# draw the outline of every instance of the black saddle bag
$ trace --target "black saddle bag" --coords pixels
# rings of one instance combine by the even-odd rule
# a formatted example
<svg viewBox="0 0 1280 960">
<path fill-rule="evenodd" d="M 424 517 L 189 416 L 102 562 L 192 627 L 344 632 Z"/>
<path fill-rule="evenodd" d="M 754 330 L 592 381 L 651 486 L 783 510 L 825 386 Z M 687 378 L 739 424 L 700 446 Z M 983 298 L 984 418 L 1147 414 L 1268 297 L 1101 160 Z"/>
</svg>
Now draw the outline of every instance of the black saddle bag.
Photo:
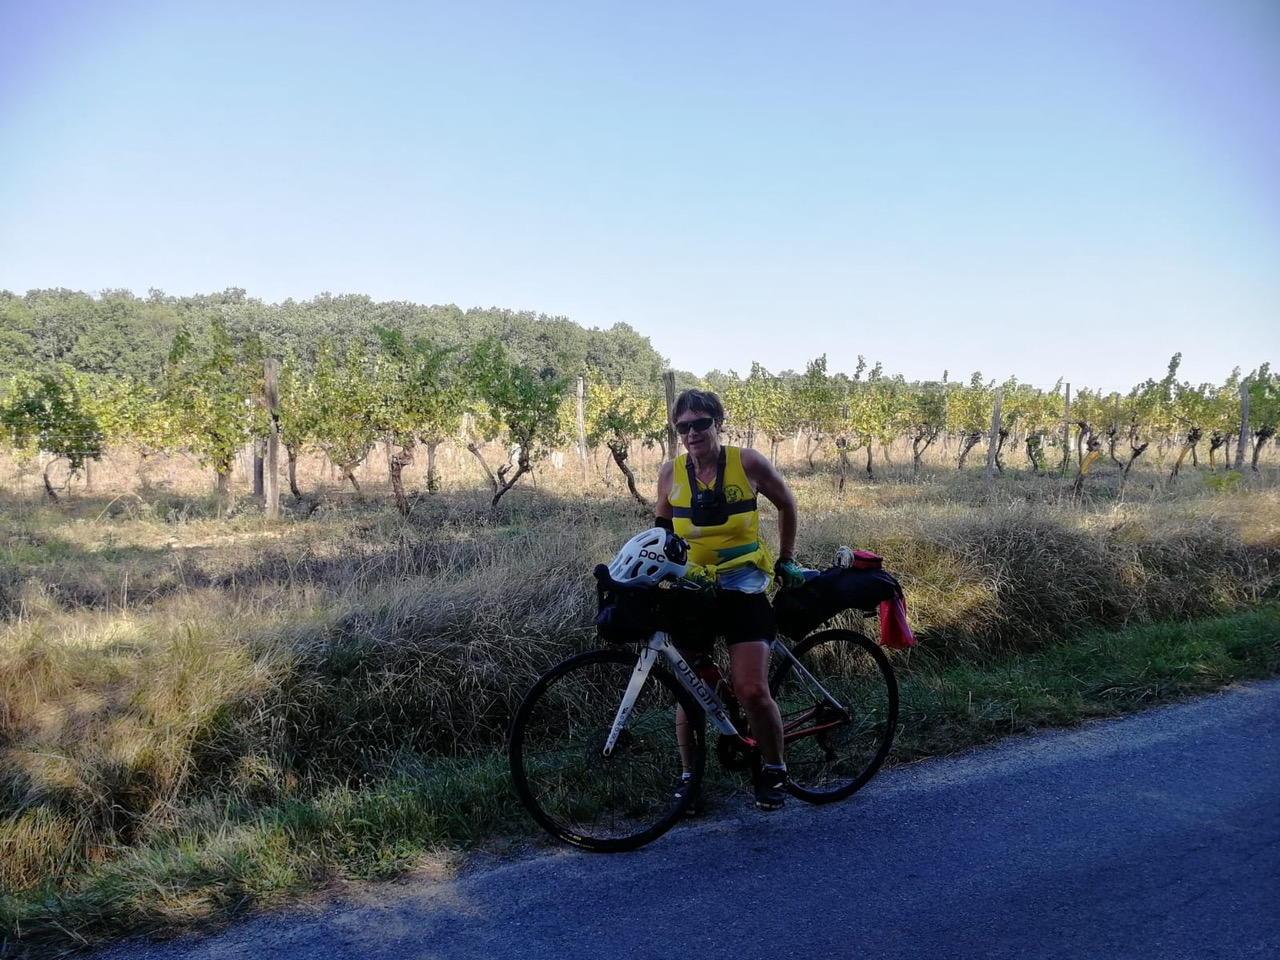
<svg viewBox="0 0 1280 960">
<path fill-rule="evenodd" d="M 798 587 L 780 591 L 774 603 L 779 630 L 796 641 L 828 620 L 845 610 L 857 610 L 868 615 L 876 613 L 881 603 L 902 596 L 901 586 L 893 575 L 883 570 L 832 567 Z"/>
</svg>

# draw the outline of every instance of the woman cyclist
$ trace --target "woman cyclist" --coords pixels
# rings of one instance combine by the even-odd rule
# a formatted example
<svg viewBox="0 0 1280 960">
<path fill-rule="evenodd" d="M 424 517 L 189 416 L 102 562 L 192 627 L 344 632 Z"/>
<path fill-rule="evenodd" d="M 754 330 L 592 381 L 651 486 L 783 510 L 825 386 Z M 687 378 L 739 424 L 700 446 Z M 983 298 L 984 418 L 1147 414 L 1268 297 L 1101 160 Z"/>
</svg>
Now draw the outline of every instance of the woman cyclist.
<svg viewBox="0 0 1280 960">
<path fill-rule="evenodd" d="M 775 574 L 785 587 L 803 582 L 803 571 L 793 558 L 798 513 L 791 491 L 769 460 L 755 450 L 721 444 L 720 433 L 726 413 L 716 393 L 687 389 L 676 398 L 671 420 L 687 451 L 660 468 L 655 523 L 669 528 L 690 543 L 689 560 L 696 575 L 716 587 L 716 633 L 724 637 L 729 653 L 734 691 L 749 718 L 752 734 L 759 743 L 763 765 L 754 787 L 757 808 L 774 811 L 784 806 L 786 770 L 782 753 L 783 735 L 780 712 L 768 689 L 769 647 L 775 635 L 774 614 L 765 592 Z M 757 494 L 761 494 L 778 509 L 780 554 L 775 564 L 759 534 Z M 688 782 L 688 720 L 682 708 L 677 709 L 677 734 Z M 684 655 L 696 657 L 709 651 L 681 649 Z"/>
</svg>

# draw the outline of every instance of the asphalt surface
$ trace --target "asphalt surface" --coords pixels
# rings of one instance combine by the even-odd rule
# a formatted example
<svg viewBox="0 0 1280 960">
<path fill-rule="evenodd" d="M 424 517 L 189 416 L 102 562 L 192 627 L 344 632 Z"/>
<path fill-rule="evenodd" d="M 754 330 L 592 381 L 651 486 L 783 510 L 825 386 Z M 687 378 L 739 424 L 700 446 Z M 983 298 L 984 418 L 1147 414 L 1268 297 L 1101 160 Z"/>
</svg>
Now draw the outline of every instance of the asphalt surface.
<svg viewBox="0 0 1280 960">
<path fill-rule="evenodd" d="M 360 958 L 706 958 L 1152 958 L 1280 958 L 1280 681 L 1268 681 L 1118 720 L 1008 740 L 994 747 L 887 771 L 843 804 L 814 809 L 794 801 L 778 814 L 757 813 L 739 796 L 708 819 L 683 826 L 638 853 L 601 856 L 563 849 L 511 862 L 482 861 L 449 880 L 370 885 L 353 898 L 250 918 L 212 936 L 189 936 L 163 944 L 125 943 L 98 955 L 101 960 Z"/>
</svg>

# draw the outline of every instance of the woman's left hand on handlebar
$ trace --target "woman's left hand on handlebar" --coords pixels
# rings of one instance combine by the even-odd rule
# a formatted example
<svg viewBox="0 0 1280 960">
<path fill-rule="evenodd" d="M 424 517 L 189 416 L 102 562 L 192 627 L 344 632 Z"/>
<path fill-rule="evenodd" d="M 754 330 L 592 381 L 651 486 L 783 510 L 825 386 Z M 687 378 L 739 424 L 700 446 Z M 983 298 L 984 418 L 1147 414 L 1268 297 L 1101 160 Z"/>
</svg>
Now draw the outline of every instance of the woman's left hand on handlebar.
<svg viewBox="0 0 1280 960">
<path fill-rule="evenodd" d="M 805 568 L 801 567 L 793 558 L 785 557 L 775 563 L 775 573 L 783 589 L 802 585 L 805 581 Z"/>
</svg>

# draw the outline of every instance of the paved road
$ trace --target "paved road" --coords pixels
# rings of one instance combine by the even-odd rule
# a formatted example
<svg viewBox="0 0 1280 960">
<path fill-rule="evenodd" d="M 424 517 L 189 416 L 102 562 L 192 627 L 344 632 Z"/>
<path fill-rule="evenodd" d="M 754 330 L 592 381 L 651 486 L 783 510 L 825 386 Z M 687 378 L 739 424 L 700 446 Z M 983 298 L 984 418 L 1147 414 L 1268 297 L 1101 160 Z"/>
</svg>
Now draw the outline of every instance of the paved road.
<svg viewBox="0 0 1280 960">
<path fill-rule="evenodd" d="M 885 772 L 854 799 L 832 808 L 792 805 L 779 814 L 758 814 L 743 800 L 711 821 L 684 827 L 636 854 L 605 856 L 566 850 L 514 862 L 483 864 L 448 882 L 375 885 L 353 900 L 248 919 L 213 937 L 117 947 L 102 960 L 192 958 L 519 958 L 805 958 L 1196 958 L 1280 958 L 1280 682 L 1270 681 L 1120 720 L 1007 741 L 996 747 Z"/>
</svg>

